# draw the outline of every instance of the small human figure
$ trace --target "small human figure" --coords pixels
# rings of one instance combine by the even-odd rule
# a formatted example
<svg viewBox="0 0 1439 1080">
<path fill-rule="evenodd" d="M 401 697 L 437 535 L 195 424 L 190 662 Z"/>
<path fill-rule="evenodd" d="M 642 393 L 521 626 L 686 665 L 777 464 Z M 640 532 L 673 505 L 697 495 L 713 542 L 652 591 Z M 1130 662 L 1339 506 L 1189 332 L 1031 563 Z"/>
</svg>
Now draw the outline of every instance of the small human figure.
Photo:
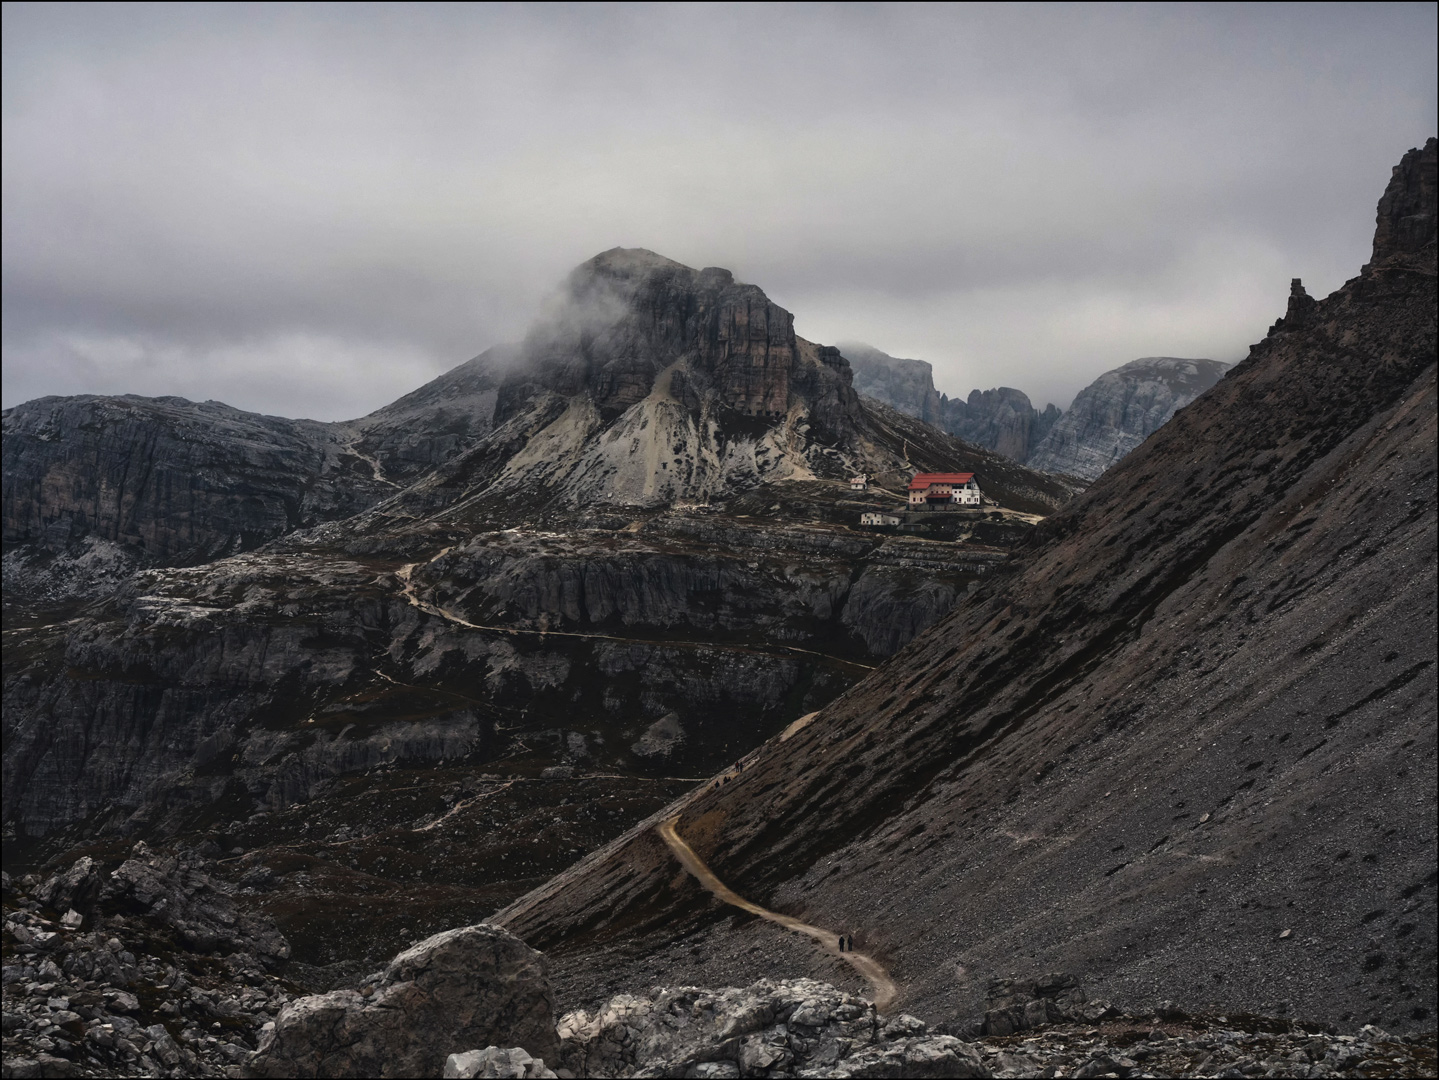
<svg viewBox="0 0 1439 1080">
<path fill-rule="evenodd" d="M 840 935 L 838 939 L 838 948 L 841 953 L 845 952 L 845 939 L 844 935 Z"/>
<path fill-rule="evenodd" d="M 853 938 L 852 934 L 847 936 L 847 942 L 846 951 L 853 952 Z"/>
</svg>

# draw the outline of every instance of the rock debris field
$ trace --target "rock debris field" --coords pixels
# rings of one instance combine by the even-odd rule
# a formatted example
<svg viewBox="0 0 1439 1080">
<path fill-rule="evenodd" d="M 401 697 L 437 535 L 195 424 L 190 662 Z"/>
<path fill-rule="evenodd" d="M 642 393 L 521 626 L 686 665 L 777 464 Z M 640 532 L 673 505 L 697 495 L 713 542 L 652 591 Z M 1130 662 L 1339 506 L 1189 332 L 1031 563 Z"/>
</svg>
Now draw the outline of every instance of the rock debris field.
<svg viewBox="0 0 1439 1080">
<path fill-rule="evenodd" d="M 45 880 L 4 881 L 4 1077 L 126 1076 L 205 1077 L 289 1076 L 620 1077 L 1406 1077 L 1436 1074 L 1435 1034 L 1396 1037 L 1369 1025 L 1352 1035 L 1280 1017 L 1189 1015 L 1167 1001 L 1146 1016 L 1122 1014 L 1106 1002 L 1090 1000 L 1072 975 L 992 982 L 985 1012 L 963 1026 L 930 1024 L 901 1012 L 883 1015 L 866 999 L 814 979 L 762 980 L 744 988 L 654 987 L 646 994 L 618 994 L 595 1010 L 557 1014 L 544 957 L 501 929 L 484 925 L 438 934 L 406 951 L 355 989 L 310 996 L 280 975 L 288 945 L 269 922 L 236 909 L 225 885 L 206 875 L 204 858 L 155 852 L 141 844 L 120 868 L 104 876 L 88 858 Z M 391 999 L 406 1002 L 406 1024 L 396 1027 L 384 1006 Z M 465 1045 L 480 1035 L 525 1046 Z"/>
</svg>

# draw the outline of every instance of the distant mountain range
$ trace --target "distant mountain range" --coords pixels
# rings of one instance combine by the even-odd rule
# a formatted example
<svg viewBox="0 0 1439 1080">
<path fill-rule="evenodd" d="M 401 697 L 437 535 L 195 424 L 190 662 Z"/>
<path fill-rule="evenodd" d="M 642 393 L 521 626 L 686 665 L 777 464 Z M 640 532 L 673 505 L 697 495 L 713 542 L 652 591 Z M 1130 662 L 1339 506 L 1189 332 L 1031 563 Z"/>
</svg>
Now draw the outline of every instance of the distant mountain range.
<svg viewBox="0 0 1439 1080">
<path fill-rule="evenodd" d="M 1213 360 L 1160 357 L 1142 358 L 1105 373 L 1078 394 L 1068 411 L 1063 413 L 1051 402 L 1040 412 L 1023 392 L 1011 387 L 971 391 L 967 400 L 949 397 L 935 390 L 930 362 L 894 357 L 863 343 L 846 343 L 838 346 L 853 367 L 855 390 L 954 435 L 1041 470 L 1093 480 L 1221 378 L 1230 365 Z"/>
</svg>

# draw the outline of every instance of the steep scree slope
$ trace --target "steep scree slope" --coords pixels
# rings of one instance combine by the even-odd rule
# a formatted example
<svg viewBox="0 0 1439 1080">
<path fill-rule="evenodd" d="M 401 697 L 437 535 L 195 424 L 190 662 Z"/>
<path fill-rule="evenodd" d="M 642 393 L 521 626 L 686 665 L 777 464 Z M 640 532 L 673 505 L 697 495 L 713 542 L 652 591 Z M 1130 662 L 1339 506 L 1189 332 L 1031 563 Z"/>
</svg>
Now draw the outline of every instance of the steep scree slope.
<svg viewBox="0 0 1439 1080">
<path fill-rule="evenodd" d="M 1404 158 L 1388 189 L 1431 193 L 1403 216 L 1430 222 L 1421 243 L 1381 214 L 1379 236 L 1394 235 L 1361 275 L 1253 348 L 1248 359 L 1036 533 L 1033 550 L 786 741 L 766 743 L 734 781 L 684 802 L 679 830 L 722 879 L 743 896 L 820 925 L 858 928 L 857 946 L 881 958 L 908 993 L 904 1008 L 937 1019 L 973 1016 L 990 977 L 1068 969 L 1120 1003 L 1175 1001 L 1406 1029 L 1432 1027 L 1435 1004 L 1436 787 L 1435 140 Z M 557 957 L 563 997 L 595 992 L 589 958 L 606 955 L 611 983 L 701 981 L 693 962 L 662 947 L 684 929 L 708 927 L 707 952 L 743 956 L 759 931 L 733 921 L 687 879 L 644 825 L 502 911 L 496 920 Z"/>
</svg>

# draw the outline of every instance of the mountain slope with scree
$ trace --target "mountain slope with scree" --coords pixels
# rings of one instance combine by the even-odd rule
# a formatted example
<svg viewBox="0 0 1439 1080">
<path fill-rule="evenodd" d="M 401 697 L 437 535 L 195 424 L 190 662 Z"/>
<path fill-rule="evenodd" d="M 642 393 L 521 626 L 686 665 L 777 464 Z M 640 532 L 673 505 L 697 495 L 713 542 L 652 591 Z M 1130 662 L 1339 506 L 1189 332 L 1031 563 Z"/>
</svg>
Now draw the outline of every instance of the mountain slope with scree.
<svg viewBox="0 0 1439 1080">
<path fill-rule="evenodd" d="M 730 782 L 693 795 L 503 910 L 496 920 L 553 955 L 569 1000 L 649 983 L 743 982 L 756 949 L 774 978 L 802 974 L 822 958 L 733 916 L 680 871 L 652 827 L 678 813 L 677 831 L 728 886 L 762 906 L 820 926 L 855 928 L 857 947 L 880 959 L 903 989 L 905 1010 L 954 1023 L 977 1015 L 990 980 L 1067 970 L 1124 1007 L 1152 1006 L 1159 1001 L 1402 1030 L 1432 1029 L 1435 1005 L 1436 659 L 1435 140 L 1397 166 L 1381 206 L 1372 262 L 1326 300 L 1295 306 L 1246 360 L 1032 535 L 1028 548 L 947 617 L 784 740 L 765 743 Z"/>
</svg>

